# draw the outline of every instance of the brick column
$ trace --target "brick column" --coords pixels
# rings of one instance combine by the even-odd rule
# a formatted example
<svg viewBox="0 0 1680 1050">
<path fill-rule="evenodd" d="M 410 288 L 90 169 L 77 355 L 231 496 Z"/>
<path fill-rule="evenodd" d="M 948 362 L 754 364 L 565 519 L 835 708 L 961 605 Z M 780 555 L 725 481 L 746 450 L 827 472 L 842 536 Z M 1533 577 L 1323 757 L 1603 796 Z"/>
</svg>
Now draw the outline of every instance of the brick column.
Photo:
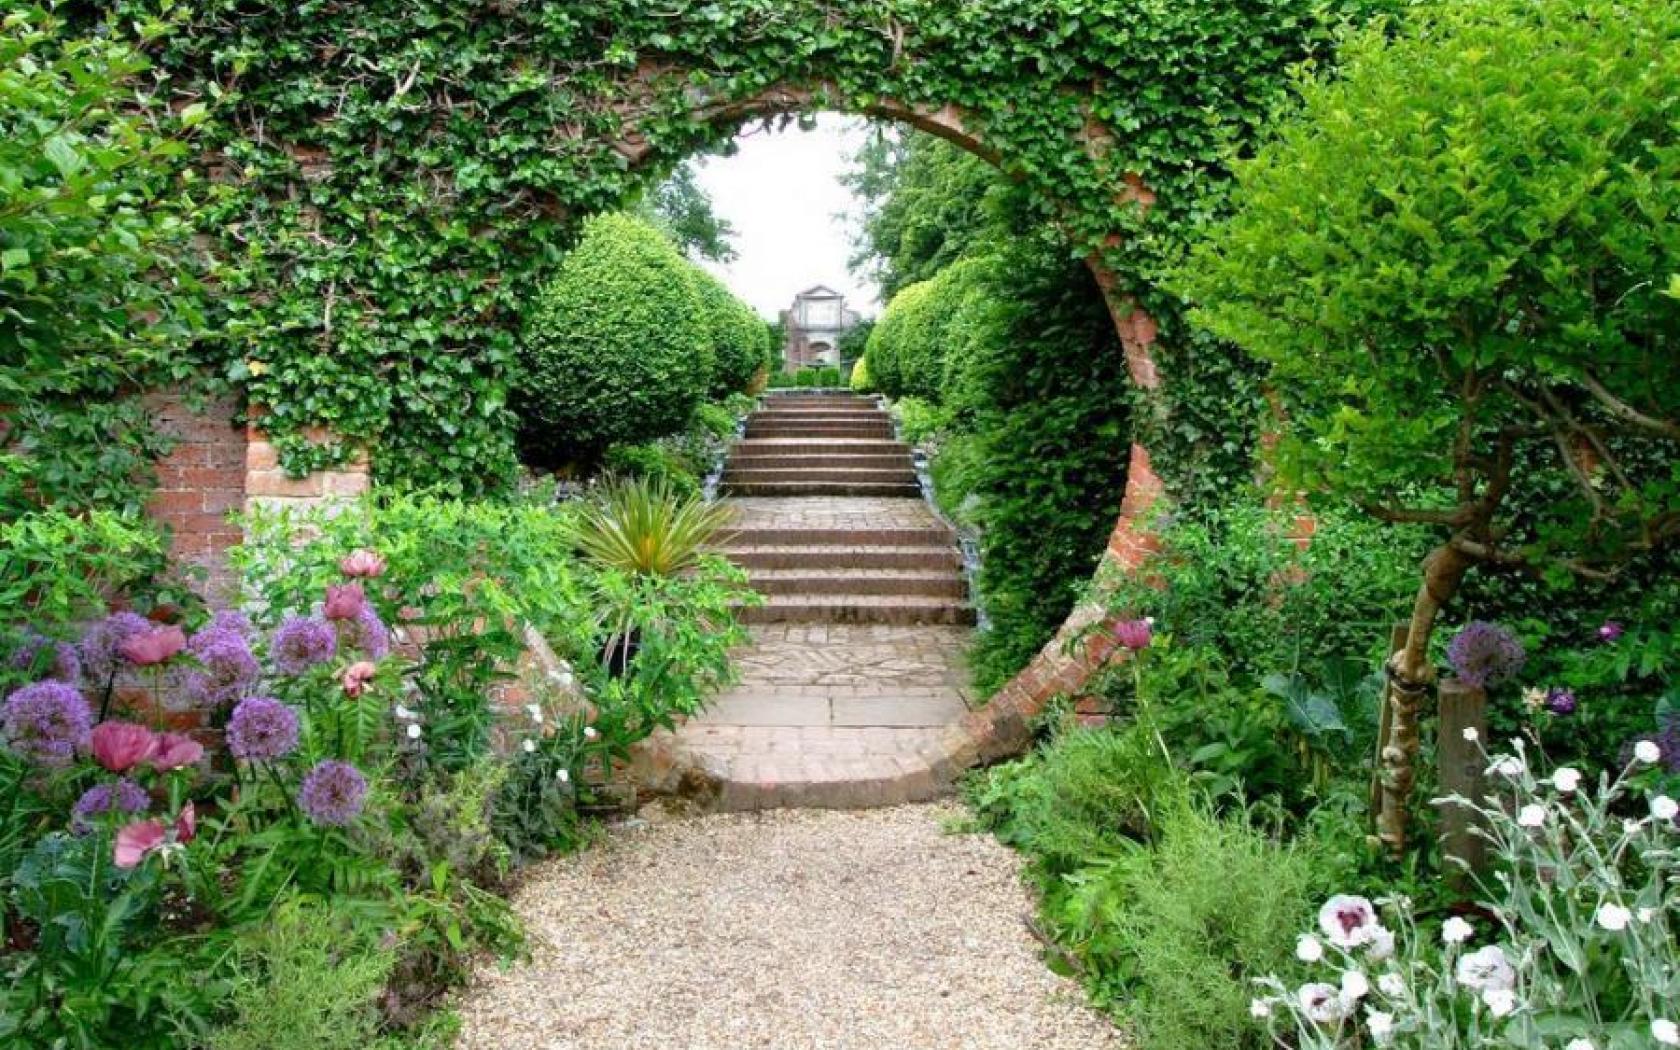
<svg viewBox="0 0 1680 1050">
<path fill-rule="evenodd" d="M 243 508 L 246 492 L 246 432 L 234 424 L 238 404 L 231 398 L 215 399 L 195 412 L 181 394 L 162 392 L 148 395 L 145 402 L 159 432 L 174 439 L 175 447 L 156 464 L 158 486 L 146 507 L 149 516 L 169 529 L 171 557 L 180 563 L 201 568 L 207 573 L 205 591 L 212 601 L 225 600 L 231 595 L 232 581 L 224 556 L 227 550 L 241 541 L 241 531 L 228 520 L 228 514 Z"/>
</svg>

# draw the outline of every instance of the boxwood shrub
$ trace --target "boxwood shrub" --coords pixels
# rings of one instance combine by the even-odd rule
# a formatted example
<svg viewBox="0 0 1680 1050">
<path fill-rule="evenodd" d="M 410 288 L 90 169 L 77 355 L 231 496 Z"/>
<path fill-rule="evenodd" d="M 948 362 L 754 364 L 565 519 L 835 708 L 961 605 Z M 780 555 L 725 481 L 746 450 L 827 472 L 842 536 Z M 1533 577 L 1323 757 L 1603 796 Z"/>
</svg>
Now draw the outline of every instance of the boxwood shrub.
<svg viewBox="0 0 1680 1050">
<path fill-rule="evenodd" d="M 764 322 L 753 309 L 730 292 L 722 282 L 700 267 L 693 266 L 691 272 L 708 334 L 713 360 L 708 392 L 712 398 L 721 398 L 746 390 L 769 356 L 769 331 Z"/>
</svg>

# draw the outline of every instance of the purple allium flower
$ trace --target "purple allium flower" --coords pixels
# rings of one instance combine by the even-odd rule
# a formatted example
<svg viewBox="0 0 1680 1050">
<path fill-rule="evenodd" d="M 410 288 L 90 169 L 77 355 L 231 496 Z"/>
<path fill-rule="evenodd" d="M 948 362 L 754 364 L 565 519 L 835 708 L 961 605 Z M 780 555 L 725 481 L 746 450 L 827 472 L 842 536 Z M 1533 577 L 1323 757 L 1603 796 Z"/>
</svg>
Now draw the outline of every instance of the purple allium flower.
<svg viewBox="0 0 1680 1050">
<path fill-rule="evenodd" d="M 75 685 L 80 678 L 81 664 L 76 648 L 68 643 L 56 642 L 33 630 L 26 629 L 22 640 L 12 653 L 8 662 L 11 668 L 18 671 L 30 672 L 42 666 L 42 651 L 51 646 L 53 656 L 50 664 L 42 669 L 45 673 L 40 676 L 45 680 L 53 680 Z"/>
<path fill-rule="evenodd" d="M 44 765 L 61 766 L 69 763 L 78 748 L 87 746 L 91 731 L 92 711 L 78 689 L 61 682 L 47 681 L 25 686 L 13 692 L 0 710 L 0 726 L 16 751 Z"/>
<path fill-rule="evenodd" d="M 72 813 L 71 829 L 75 835 L 86 835 L 94 829 L 92 819 L 113 811 L 123 814 L 133 814 L 143 812 L 149 807 L 150 799 L 146 792 L 131 779 L 123 778 L 111 783 L 101 783 L 87 790 L 75 804 Z"/>
<path fill-rule="evenodd" d="M 245 614 L 236 610 L 221 610 L 212 615 L 210 620 L 199 633 L 202 634 L 210 630 L 230 631 L 249 641 L 253 634 L 253 628 L 250 620 Z"/>
<path fill-rule="evenodd" d="M 254 697 L 241 700 L 231 715 L 225 734 L 229 750 L 235 757 L 250 760 L 270 760 L 283 757 L 296 748 L 298 742 L 299 724 L 297 713 L 284 703 L 271 698 Z"/>
<path fill-rule="evenodd" d="M 1565 716 L 1573 714 L 1578 706 L 1577 698 L 1573 690 L 1563 687 L 1554 687 L 1547 692 L 1545 702 L 1546 708 L 1554 715 Z"/>
<path fill-rule="evenodd" d="M 128 665 L 119 652 L 123 643 L 136 635 L 151 630 L 153 625 L 143 617 L 131 612 L 120 612 L 111 615 L 91 626 L 85 633 L 79 645 L 82 668 L 89 682 L 101 687 L 120 669 Z"/>
<path fill-rule="evenodd" d="M 1625 628 L 1620 622 L 1611 620 L 1604 623 L 1596 631 L 1597 636 L 1600 641 L 1606 643 L 1612 643 L 1618 640 L 1625 632 Z"/>
<path fill-rule="evenodd" d="M 213 623 L 194 635 L 187 646 L 199 666 L 185 675 L 184 687 L 189 696 L 201 704 L 220 706 L 239 699 L 258 678 L 260 669 L 245 637 L 228 626 L 217 626 Z"/>
<path fill-rule="evenodd" d="M 356 648 L 373 660 L 382 659 L 390 650 L 389 630 L 370 604 L 364 604 L 353 619 L 341 621 L 342 640 L 346 646 Z"/>
<path fill-rule="evenodd" d="M 286 675 L 300 675 L 311 667 L 331 660 L 335 656 L 337 640 L 332 626 L 324 621 L 302 617 L 289 617 L 276 631 L 271 642 L 271 652 L 276 668 Z"/>
<path fill-rule="evenodd" d="M 1457 677 L 1470 687 L 1481 688 L 1508 680 L 1520 671 L 1526 659 L 1524 648 L 1511 633 L 1498 625 L 1483 621 L 1472 621 L 1449 642 L 1447 659 Z"/>
<path fill-rule="evenodd" d="M 368 790 L 367 780 L 354 766 L 336 760 L 325 760 L 318 764 L 306 777 L 298 790 L 297 801 L 300 808 L 315 822 L 323 825 L 340 826 L 350 823 L 361 813 Z"/>
</svg>

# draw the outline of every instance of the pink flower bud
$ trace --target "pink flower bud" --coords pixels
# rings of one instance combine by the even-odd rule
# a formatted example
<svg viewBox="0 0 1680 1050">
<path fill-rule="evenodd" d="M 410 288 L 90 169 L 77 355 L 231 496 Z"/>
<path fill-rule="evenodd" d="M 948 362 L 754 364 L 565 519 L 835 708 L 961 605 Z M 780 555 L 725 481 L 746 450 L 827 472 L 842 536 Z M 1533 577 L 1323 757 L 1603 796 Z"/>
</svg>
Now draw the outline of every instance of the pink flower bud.
<svg viewBox="0 0 1680 1050">
<path fill-rule="evenodd" d="M 386 571 L 387 565 L 384 559 L 376 552 L 365 549 L 358 549 L 342 559 L 339 564 L 341 570 L 346 576 L 354 578 L 374 578 L 380 576 Z"/>
</svg>

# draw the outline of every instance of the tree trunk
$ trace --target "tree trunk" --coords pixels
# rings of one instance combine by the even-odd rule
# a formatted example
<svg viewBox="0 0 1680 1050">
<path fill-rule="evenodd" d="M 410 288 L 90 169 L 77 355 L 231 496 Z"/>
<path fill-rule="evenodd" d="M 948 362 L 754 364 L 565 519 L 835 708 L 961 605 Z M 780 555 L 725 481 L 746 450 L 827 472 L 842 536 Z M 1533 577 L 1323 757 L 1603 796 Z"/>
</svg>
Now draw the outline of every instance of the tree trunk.
<svg viewBox="0 0 1680 1050">
<path fill-rule="evenodd" d="M 1390 713 L 1390 731 L 1380 754 L 1381 805 L 1377 814 L 1377 837 L 1395 854 L 1405 849 L 1410 795 L 1413 789 L 1419 741 L 1419 711 L 1436 677 L 1428 657 L 1429 641 L 1441 608 L 1452 598 L 1475 561 L 1448 542 L 1434 549 L 1423 562 L 1423 578 L 1415 599 L 1405 645 L 1393 653 L 1386 666 L 1385 702 Z"/>
</svg>

